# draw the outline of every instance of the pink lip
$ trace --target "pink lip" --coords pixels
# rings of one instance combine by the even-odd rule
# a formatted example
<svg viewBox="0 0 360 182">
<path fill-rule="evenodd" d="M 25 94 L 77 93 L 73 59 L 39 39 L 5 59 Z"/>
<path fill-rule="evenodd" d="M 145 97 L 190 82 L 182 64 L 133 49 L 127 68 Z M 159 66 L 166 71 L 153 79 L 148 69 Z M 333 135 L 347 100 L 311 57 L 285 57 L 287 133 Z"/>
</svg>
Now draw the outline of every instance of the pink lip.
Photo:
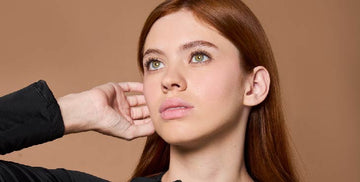
<svg viewBox="0 0 360 182">
<path fill-rule="evenodd" d="M 170 99 L 166 99 L 161 105 L 159 109 L 162 119 L 167 120 L 176 119 L 181 118 L 187 115 L 193 107 L 193 106 L 183 100 L 179 98 L 172 98 Z"/>
</svg>

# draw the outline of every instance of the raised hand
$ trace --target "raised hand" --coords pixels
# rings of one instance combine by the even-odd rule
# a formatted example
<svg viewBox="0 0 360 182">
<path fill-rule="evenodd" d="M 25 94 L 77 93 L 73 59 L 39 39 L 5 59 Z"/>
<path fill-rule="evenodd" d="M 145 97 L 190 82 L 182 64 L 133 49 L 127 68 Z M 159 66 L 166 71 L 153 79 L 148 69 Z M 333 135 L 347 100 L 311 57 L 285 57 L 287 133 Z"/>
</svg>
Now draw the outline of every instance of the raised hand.
<svg viewBox="0 0 360 182">
<path fill-rule="evenodd" d="M 80 93 L 67 95 L 58 99 L 62 114 L 65 126 L 65 134 L 93 130 L 105 134 L 129 140 L 139 137 L 149 135 L 154 132 L 154 128 L 149 116 L 149 111 L 146 105 L 145 99 L 143 95 L 133 95 L 126 94 L 133 92 L 142 93 L 143 89 L 142 83 L 134 82 L 124 82 L 122 83 L 108 83 Z"/>
</svg>

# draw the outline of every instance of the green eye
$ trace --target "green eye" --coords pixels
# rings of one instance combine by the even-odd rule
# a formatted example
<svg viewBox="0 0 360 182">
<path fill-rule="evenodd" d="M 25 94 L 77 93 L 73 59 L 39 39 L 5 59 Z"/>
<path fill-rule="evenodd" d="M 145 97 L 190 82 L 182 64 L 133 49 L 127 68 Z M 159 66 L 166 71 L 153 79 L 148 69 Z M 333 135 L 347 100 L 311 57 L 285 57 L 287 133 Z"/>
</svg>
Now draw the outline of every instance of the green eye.
<svg viewBox="0 0 360 182">
<path fill-rule="evenodd" d="M 163 67 L 163 63 L 157 60 L 152 60 L 154 61 L 150 61 L 148 68 L 150 70 L 155 70 L 159 69 Z"/>
<path fill-rule="evenodd" d="M 197 53 L 193 55 L 191 61 L 191 62 L 195 63 L 204 62 L 208 60 L 209 58 L 209 57 L 202 53 Z"/>
<path fill-rule="evenodd" d="M 151 64 L 153 68 L 158 68 L 160 66 L 160 62 L 156 61 L 153 61 Z"/>
</svg>

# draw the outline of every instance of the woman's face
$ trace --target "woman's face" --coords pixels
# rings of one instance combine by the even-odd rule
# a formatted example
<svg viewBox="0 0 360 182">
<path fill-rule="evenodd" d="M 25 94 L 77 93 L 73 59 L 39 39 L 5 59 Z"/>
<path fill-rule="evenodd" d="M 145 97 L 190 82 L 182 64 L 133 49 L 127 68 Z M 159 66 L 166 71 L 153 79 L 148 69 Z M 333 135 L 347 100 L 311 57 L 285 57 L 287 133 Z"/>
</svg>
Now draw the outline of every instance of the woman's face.
<svg viewBox="0 0 360 182">
<path fill-rule="evenodd" d="M 244 90 L 243 86 L 244 74 L 240 65 L 240 53 L 232 43 L 217 32 L 217 30 L 202 22 L 195 18 L 190 11 L 182 10 L 163 17 L 156 21 L 152 27 L 147 37 L 144 47 L 143 57 L 144 75 L 144 93 L 154 126 L 157 133 L 166 141 L 171 144 L 178 145 L 194 144 L 224 131 L 228 128 L 234 127 L 238 123 L 243 106 L 243 96 Z"/>
</svg>

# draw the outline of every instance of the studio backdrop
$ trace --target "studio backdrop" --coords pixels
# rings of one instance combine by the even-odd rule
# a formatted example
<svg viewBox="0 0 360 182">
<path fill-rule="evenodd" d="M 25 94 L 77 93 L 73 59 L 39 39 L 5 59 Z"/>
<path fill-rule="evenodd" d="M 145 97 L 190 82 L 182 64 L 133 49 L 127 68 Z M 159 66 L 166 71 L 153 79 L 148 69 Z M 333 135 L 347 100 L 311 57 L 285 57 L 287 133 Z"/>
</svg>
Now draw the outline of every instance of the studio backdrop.
<svg viewBox="0 0 360 182">
<path fill-rule="evenodd" d="M 354 182 L 360 181 L 360 97 L 359 63 L 360 59 L 360 0 L 311 0 L 293 1 L 277 0 L 273 1 L 263 0 L 254 1 L 245 0 L 246 4 L 252 9 L 262 23 L 271 43 L 279 69 L 285 115 L 295 159 L 302 181 L 316 182 L 320 181 L 335 182 L 341 181 Z M 107 82 L 141 81 L 141 75 L 137 69 L 136 56 L 137 42 L 142 26 L 151 10 L 162 1 L 156 0 L 109 0 L 105 1 L 91 0 L 12 0 L 0 0 L 0 95 L 4 95 L 28 85 L 40 79 L 46 80 L 56 97 L 75 92 L 79 92 Z M 41 166 L 49 168 L 63 168 L 82 171 L 114 181 L 124 181 L 129 178 L 141 154 L 145 139 L 136 139 L 132 141 L 126 141 L 92 132 L 68 135 L 53 142 L 35 146 L 0 157 L 3 160 L 8 160 L 33 166 Z"/>
</svg>

